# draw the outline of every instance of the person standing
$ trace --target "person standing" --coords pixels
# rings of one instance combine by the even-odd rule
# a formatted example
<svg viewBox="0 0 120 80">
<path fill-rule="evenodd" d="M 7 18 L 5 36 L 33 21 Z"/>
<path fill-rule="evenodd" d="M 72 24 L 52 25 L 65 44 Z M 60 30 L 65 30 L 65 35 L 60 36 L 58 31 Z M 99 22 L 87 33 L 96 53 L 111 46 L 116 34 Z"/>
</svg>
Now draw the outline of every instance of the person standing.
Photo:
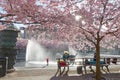
<svg viewBox="0 0 120 80">
<path fill-rule="evenodd" d="M 49 65 L 49 58 L 46 58 L 47 66 Z"/>
</svg>

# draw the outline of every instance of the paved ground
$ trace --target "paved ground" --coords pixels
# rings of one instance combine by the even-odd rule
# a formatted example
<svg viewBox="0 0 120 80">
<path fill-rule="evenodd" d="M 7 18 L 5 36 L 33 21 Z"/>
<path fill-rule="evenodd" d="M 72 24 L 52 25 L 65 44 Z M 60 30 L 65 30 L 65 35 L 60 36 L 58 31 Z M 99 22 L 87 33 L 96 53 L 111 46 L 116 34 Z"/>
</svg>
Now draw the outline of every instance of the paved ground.
<svg viewBox="0 0 120 80">
<path fill-rule="evenodd" d="M 77 66 L 72 66 L 71 64 L 70 69 L 70 70 L 68 74 L 69 75 L 55 76 L 54 76 L 56 72 L 57 68 L 57 66 L 52 64 L 52 65 L 47 66 L 44 64 L 43 64 L 38 67 L 39 66 L 35 67 L 33 64 L 33 68 L 31 63 L 31 67 L 26 66 L 28 67 L 22 66 L 25 64 L 19 64 L 19 65 L 18 67 L 18 63 L 15 67 L 15 71 L 11 73 L 9 73 L 4 77 L 0 78 L 0 80 L 94 80 L 94 74 L 89 74 L 92 72 L 88 72 L 90 73 L 86 75 L 77 74 L 76 67 Z M 109 66 L 110 70 L 111 70 L 110 73 L 107 73 L 103 72 L 103 76 L 108 79 L 105 80 L 120 80 L 120 71 L 119 73 L 120 69 L 120 66 L 118 65 L 111 65 L 113 66 Z"/>
</svg>

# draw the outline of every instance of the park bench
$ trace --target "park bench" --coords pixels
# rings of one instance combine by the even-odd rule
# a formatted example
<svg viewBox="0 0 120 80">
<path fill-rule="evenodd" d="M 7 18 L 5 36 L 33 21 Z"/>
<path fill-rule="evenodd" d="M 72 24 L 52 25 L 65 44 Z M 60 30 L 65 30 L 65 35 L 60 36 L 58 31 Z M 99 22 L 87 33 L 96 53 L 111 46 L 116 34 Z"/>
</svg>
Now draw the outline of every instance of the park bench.
<svg viewBox="0 0 120 80">
<path fill-rule="evenodd" d="M 94 69 L 93 71 L 92 66 L 96 66 L 96 61 L 93 60 L 93 58 L 82 58 L 82 62 L 83 60 L 82 65 L 78 66 L 79 68 L 80 66 L 84 68 L 85 75 L 87 72 L 86 67 L 89 66 L 90 70 L 90 71 L 94 72 Z M 107 59 L 102 59 L 102 61 L 100 61 L 100 66 L 102 70 L 104 70 L 103 67 L 107 67 L 106 68 L 109 73 L 109 68 L 108 67 L 110 62 L 106 60 L 108 59 L 106 58 Z"/>
</svg>

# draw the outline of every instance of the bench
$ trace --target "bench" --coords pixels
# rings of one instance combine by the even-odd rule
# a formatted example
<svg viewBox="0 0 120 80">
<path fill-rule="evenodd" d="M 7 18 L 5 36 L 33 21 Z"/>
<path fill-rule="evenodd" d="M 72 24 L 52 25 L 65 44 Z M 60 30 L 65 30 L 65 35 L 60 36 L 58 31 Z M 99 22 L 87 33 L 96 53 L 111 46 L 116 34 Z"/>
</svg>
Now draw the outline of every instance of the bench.
<svg viewBox="0 0 120 80">
<path fill-rule="evenodd" d="M 83 60 L 83 66 L 85 71 L 85 75 L 87 73 L 86 68 L 88 65 L 90 69 L 92 71 L 93 71 L 92 66 L 96 66 L 96 61 L 95 61 L 92 59 L 89 60 L 89 62 L 87 58 L 86 58 L 84 59 Z M 106 68 L 109 73 L 109 67 L 108 69 L 109 64 L 105 62 L 108 61 L 104 59 L 100 61 L 100 66 L 102 69 L 103 71 L 103 67 L 107 67 Z"/>
</svg>

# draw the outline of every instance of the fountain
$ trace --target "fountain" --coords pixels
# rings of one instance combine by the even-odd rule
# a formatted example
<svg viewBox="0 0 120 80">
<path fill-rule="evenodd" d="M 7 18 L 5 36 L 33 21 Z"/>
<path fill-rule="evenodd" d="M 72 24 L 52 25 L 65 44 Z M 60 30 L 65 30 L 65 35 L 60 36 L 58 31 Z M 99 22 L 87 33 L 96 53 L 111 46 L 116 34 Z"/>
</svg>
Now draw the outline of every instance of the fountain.
<svg viewBox="0 0 120 80">
<path fill-rule="evenodd" d="M 44 66 L 42 65 L 46 65 L 46 58 L 49 58 L 50 64 L 53 64 L 53 62 L 51 61 L 53 57 L 51 55 L 53 54 L 51 52 L 47 50 L 36 41 L 37 40 L 32 39 L 28 41 L 28 43 L 26 51 L 26 67 L 41 67 L 41 65 Z"/>
<path fill-rule="evenodd" d="M 28 41 L 28 43 L 26 53 L 26 62 L 33 61 L 39 61 L 37 62 L 41 61 L 45 61 L 46 58 L 49 57 L 49 53 L 45 50 L 46 49 L 42 47 L 36 40 L 32 39 Z"/>
</svg>

